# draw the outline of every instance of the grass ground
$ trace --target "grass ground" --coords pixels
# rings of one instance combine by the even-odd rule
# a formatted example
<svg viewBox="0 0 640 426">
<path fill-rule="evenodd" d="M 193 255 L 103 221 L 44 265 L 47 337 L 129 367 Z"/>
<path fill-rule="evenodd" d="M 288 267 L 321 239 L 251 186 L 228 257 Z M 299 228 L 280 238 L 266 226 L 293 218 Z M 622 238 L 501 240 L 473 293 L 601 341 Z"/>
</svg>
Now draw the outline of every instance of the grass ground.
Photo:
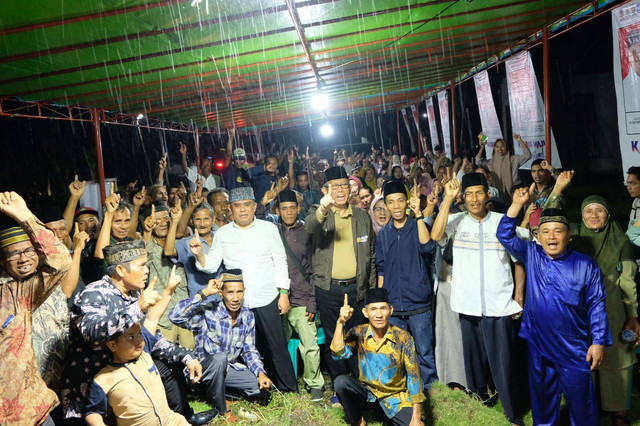
<svg viewBox="0 0 640 426">
<path fill-rule="evenodd" d="M 339 408 L 333 408 L 329 406 L 330 391 L 325 391 L 325 401 L 321 404 L 311 402 L 309 396 L 304 390 L 298 394 L 281 394 L 275 391 L 270 402 L 266 407 L 244 401 L 240 401 L 230 406 L 236 416 L 241 409 L 253 412 L 260 418 L 256 421 L 252 421 L 240 419 L 237 424 L 248 424 L 264 426 L 318 426 L 332 426 L 345 425 L 343 410 Z M 455 391 L 442 384 L 436 383 L 431 390 L 430 402 L 423 407 L 425 425 L 452 426 L 472 425 L 493 426 L 509 425 L 503 414 L 500 402 L 492 407 L 485 406 L 461 391 Z M 640 393 L 634 393 L 632 396 L 631 425 L 640 425 Z M 371 426 L 381 426 L 384 424 L 376 418 L 374 412 L 367 412 L 365 418 Z M 209 409 L 209 405 L 199 401 L 194 401 L 190 403 L 197 412 Z M 227 423 L 224 417 L 219 417 L 210 426 L 221 426 Z M 525 425 L 533 425 L 531 413 L 529 411 L 524 418 Z M 565 406 L 562 414 L 563 424 L 569 424 Z M 601 425 L 611 425 L 609 417 L 602 417 Z"/>
</svg>

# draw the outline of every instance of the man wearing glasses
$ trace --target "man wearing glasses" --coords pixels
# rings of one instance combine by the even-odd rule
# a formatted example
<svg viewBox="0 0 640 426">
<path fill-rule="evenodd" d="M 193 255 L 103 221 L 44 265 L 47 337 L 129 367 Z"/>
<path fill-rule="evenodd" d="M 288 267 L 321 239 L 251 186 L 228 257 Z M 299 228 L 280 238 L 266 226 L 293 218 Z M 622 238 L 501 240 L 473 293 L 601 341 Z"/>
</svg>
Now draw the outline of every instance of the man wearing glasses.
<svg viewBox="0 0 640 426">
<path fill-rule="evenodd" d="M 354 307 L 354 316 L 345 324 L 345 330 L 363 323 L 362 307 L 366 290 L 376 286 L 375 260 L 375 235 L 369 214 L 364 210 L 349 204 L 350 191 L 348 176 L 343 167 L 335 166 L 324 171 L 326 183 L 322 190 L 324 195 L 319 204 L 311 207 L 305 221 L 305 229 L 312 237 L 312 250 L 313 280 L 317 305 L 327 341 L 332 340 L 341 307 L 344 303 L 346 294 L 350 306 Z M 328 345 L 325 353 L 327 365 L 332 379 L 349 372 L 347 361 L 332 359 Z M 354 361 L 352 372 L 358 371 Z"/>
<path fill-rule="evenodd" d="M 633 199 L 633 201 L 629 217 L 630 222 L 626 234 L 635 246 L 640 246 L 640 166 L 633 166 L 628 169 L 627 174 L 627 178 L 625 185 L 629 194 Z"/>
</svg>

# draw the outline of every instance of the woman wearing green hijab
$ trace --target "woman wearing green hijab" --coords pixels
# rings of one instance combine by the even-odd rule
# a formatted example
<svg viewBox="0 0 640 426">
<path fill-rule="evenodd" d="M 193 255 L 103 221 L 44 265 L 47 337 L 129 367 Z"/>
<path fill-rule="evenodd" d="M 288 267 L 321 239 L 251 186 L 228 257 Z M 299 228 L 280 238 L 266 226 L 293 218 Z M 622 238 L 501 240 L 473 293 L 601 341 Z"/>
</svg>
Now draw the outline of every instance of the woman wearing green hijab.
<svg viewBox="0 0 640 426">
<path fill-rule="evenodd" d="M 636 362 L 635 348 L 640 340 L 640 325 L 637 318 L 638 301 L 634 277 L 637 271 L 637 265 L 633 256 L 631 243 L 617 223 L 611 219 L 606 200 L 599 196 L 589 196 L 582 202 L 582 223 L 576 227 L 572 227 L 572 245 L 574 249 L 593 258 L 602 270 L 606 293 L 606 309 L 611 332 L 614 342 L 612 346 L 605 348 L 604 362 L 595 374 L 594 381 L 600 396 L 601 410 L 612 413 L 612 425 L 630 425 L 627 415 L 632 365 Z M 625 328 L 636 332 L 636 340 L 630 343 L 622 340 L 622 332 Z"/>
</svg>

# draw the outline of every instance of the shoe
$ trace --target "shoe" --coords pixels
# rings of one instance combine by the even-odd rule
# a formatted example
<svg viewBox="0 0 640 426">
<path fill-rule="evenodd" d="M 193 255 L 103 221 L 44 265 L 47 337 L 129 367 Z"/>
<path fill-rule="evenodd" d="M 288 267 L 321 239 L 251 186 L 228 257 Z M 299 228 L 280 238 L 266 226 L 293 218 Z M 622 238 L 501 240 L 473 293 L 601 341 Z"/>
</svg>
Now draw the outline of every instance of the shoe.
<svg viewBox="0 0 640 426">
<path fill-rule="evenodd" d="M 312 402 L 322 402 L 324 398 L 323 390 L 319 388 L 310 388 L 310 393 Z"/>
<path fill-rule="evenodd" d="M 207 411 L 198 413 L 194 413 L 188 421 L 192 426 L 203 426 L 209 423 L 219 416 L 219 411 L 215 408 Z"/>
<path fill-rule="evenodd" d="M 337 395 L 334 394 L 330 399 L 330 405 L 334 408 L 341 408 L 342 406 L 337 396 Z"/>
</svg>

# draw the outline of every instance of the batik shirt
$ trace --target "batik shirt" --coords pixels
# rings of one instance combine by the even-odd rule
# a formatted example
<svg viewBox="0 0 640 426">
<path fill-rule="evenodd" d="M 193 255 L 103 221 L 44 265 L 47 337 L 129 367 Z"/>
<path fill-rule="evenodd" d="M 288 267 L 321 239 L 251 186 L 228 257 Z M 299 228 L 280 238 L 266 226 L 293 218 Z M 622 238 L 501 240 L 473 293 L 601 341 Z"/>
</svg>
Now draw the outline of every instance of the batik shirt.
<svg viewBox="0 0 640 426">
<path fill-rule="evenodd" d="M 337 360 L 350 358 L 353 354 L 357 354 L 359 362 L 359 379 L 368 389 L 368 402 L 375 402 L 377 399 L 388 418 L 392 418 L 403 408 L 421 403 L 425 400 L 413 338 L 409 333 L 395 326 L 389 326 L 387 332 L 380 343 L 376 342 L 373 335 L 373 330 L 368 323 L 351 328 L 346 336 L 344 349 L 338 353 L 332 351 L 333 358 Z"/>
<path fill-rule="evenodd" d="M 51 410 L 58 405 L 58 400 L 54 392 L 49 389 L 40 376 L 32 342 L 32 314 L 51 294 L 71 266 L 71 260 L 68 250 L 40 221 L 33 217 L 21 225 L 28 235 L 42 262 L 37 272 L 22 280 L 15 280 L 4 273 L 0 278 L 0 422 L 2 426 L 12 425 L 30 425 L 39 424 L 45 420 Z"/>
<path fill-rule="evenodd" d="M 69 342 L 69 310 L 66 296 L 58 286 L 47 300 L 33 313 L 32 326 L 33 345 L 42 378 L 50 389 L 59 392 L 63 366 Z"/>
<path fill-rule="evenodd" d="M 83 417 L 89 384 L 97 372 L 107 365 L 111 357 L 111 353 L 104 345 L 108 337 L 119 331 L 124 331 L 145 317 L 138 304 L 139 292 L 134 290 L 125 295 L 114 285 L 108 276 L 104 276 L 102 279 L 88 285 L 85 290 L 76 296 L 71 312 L 70 350 L 66 360 L 64 374 L 65 380 L 62 386 L 62 404 L 66 418 Z M 181 362 L 185 365 L 194 359 L 192 352 L 168 341 L 159 334 L 157 340 L 151 351 L 152 357 L 170 363 Z"/>
<path fill-rule="evenodd" d="M 200 358 L 219 353 L 227 354 L 228 365 L 237 370 L 245 370 L 249 368 L 257 377 L 260 372 L 265 372 L 259 353 L 255 345 L 255 320 L 253 312 L 249 308 L 243 306 L 238 314 L 236 322 L 232 324 L 232 320 L 223 302 L 207 300 L 203 301 L 199 294 L 191 298 L 179 302 L 169 314 L 170 321 L 181 327 L 186 328 L 193 332 L 195 337 L 195 350 Z M 240 356 L 244 361 L 245 365 L 238 361 Z"/>
</svg>

